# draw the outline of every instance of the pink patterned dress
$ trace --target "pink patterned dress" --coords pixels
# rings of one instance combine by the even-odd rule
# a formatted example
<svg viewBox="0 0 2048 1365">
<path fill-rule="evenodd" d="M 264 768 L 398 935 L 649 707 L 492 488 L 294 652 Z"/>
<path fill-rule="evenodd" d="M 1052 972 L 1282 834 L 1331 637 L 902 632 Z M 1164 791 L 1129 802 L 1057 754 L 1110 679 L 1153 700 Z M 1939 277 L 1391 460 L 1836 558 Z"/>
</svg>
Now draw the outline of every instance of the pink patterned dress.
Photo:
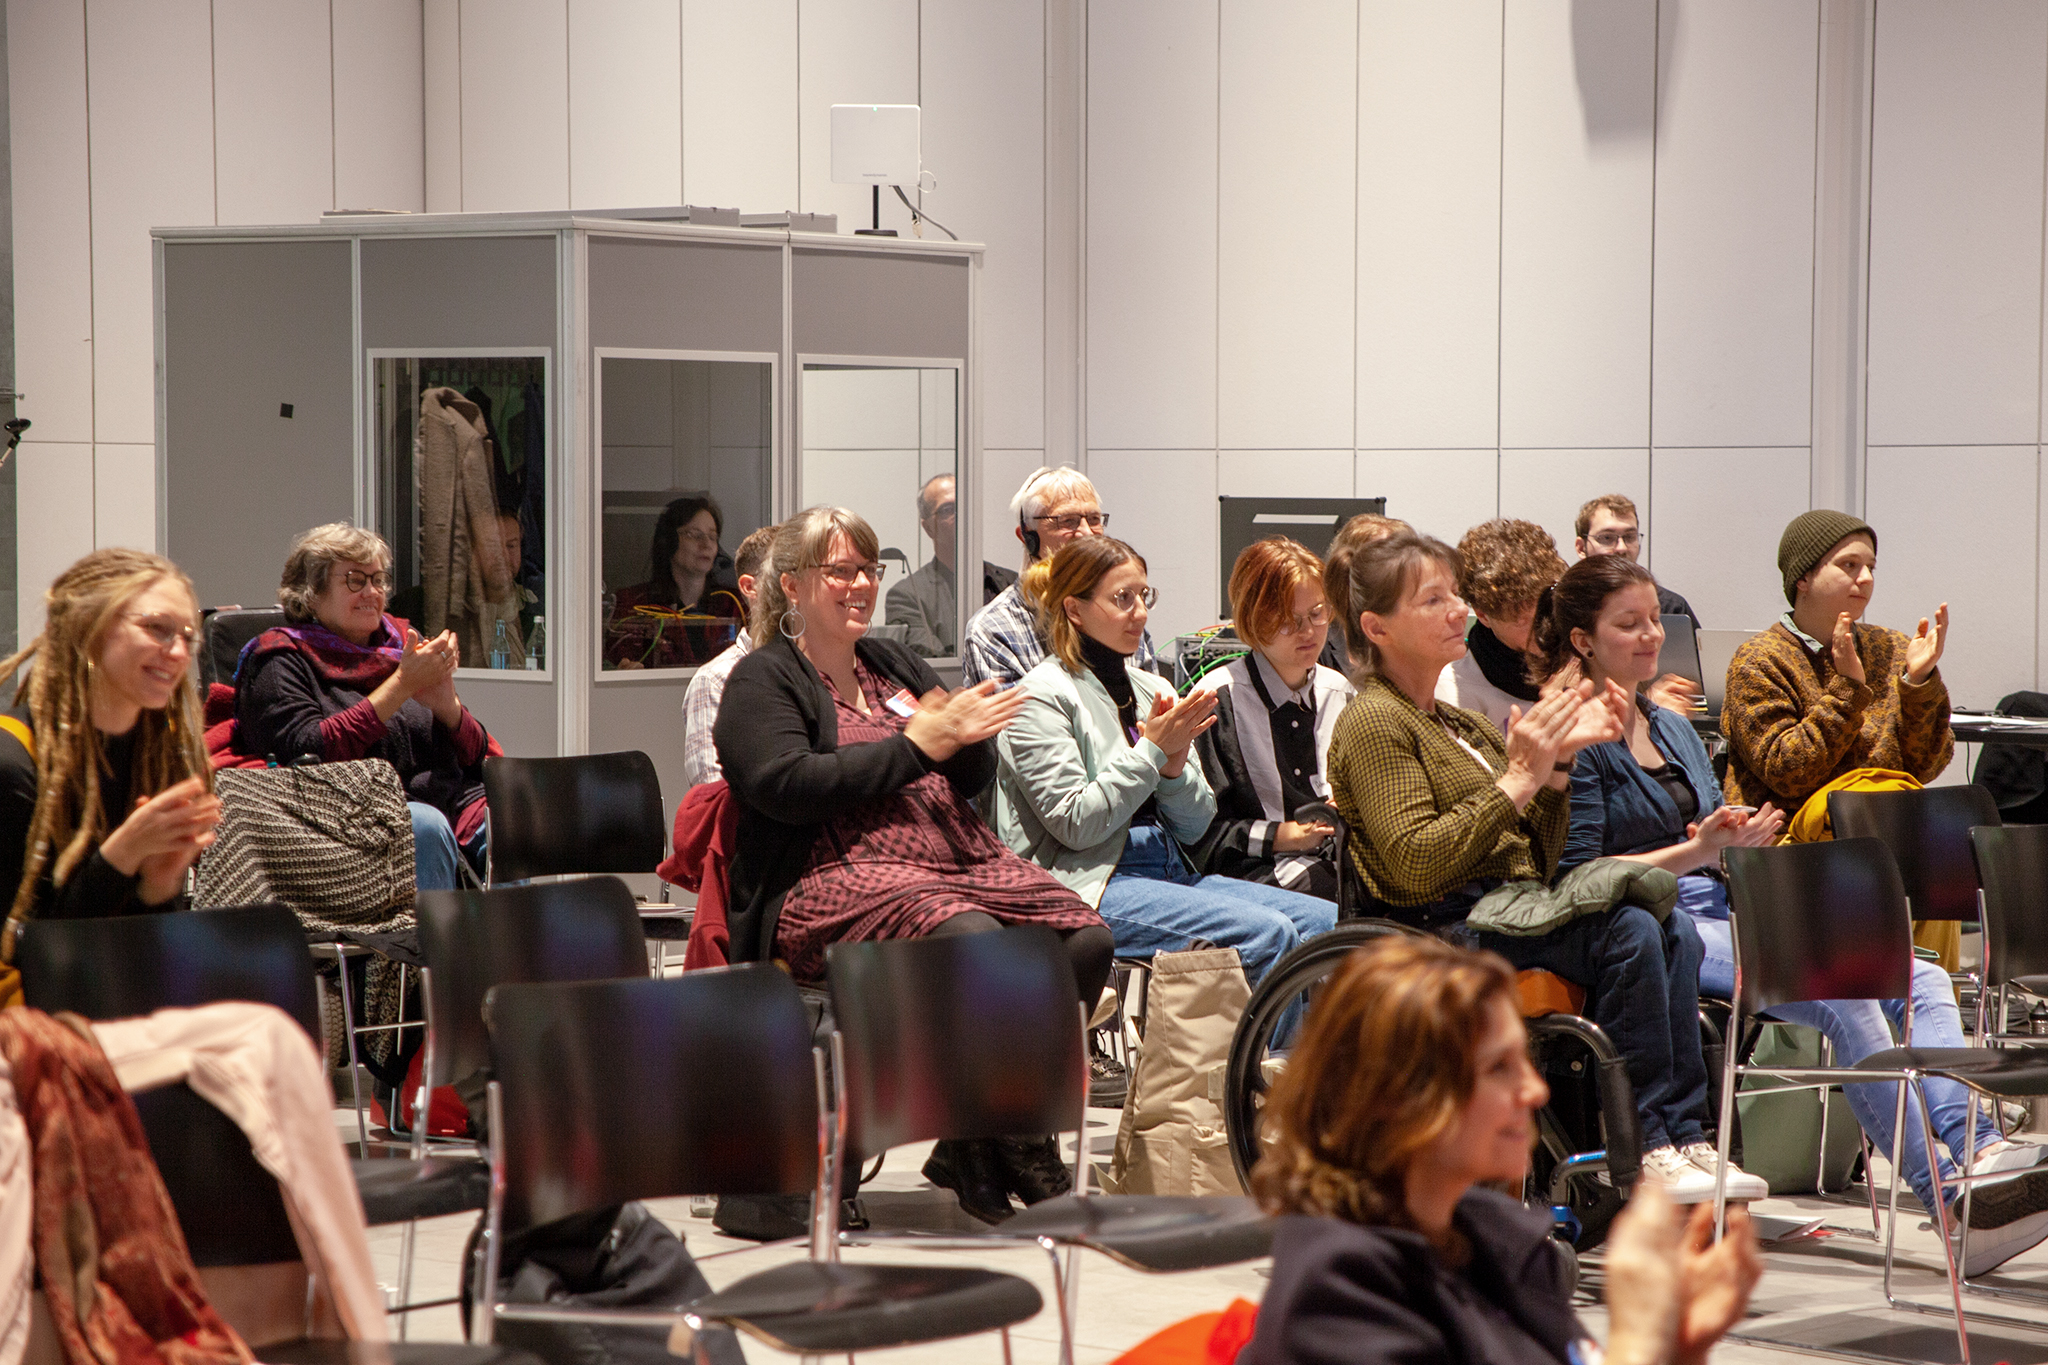
<svg viewBox="0 0 2048 1365">
<path fill-rule="evenodd" d="M 956 914 L 978 911 L 1007 924 L 1033 923 L 1064 931 L 1102 924 L 1101 916 L 1048 873 L 1008 850 L 941 773 L 934 770 L 869 807 L 822 825 L 803 874 L 782 902 L 774 950 L 799 982 L 823 979 L 826 948 L 835 941 L 922 937 Z M 883 705 L 899 688 L 860 663 L 855 670 L 872 712 L 866 716 L 842 699 L 828 678 L 835 702 L 839 748 L 885 740 L 901 733 L 908 723 Z"/>
</svg>

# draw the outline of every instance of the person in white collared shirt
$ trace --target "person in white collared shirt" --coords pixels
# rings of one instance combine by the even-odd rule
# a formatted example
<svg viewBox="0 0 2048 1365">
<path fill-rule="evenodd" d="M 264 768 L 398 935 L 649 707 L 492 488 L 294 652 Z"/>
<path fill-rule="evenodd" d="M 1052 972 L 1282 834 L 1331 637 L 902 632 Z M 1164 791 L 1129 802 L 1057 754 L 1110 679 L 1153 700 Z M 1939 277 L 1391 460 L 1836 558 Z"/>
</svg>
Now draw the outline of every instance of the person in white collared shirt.
<svg viewBox="0 0 2048 1365">
<path fill-rule="evenodd" d="M 682 708 L 684 727 L 684 779 L 686 789 L 721 779 L 722 771 L 712 733 L 728 677 L 751 648 L 750 632 L 743 627 L 732 644 L 696 671 L 686 690 Z M 742 542 L 733 559 L 740 592 L 751 614 L 756 597 L 758 568 L 765 559 L 777 527 L 772 525 L 753 530 Z"/>
</svg>

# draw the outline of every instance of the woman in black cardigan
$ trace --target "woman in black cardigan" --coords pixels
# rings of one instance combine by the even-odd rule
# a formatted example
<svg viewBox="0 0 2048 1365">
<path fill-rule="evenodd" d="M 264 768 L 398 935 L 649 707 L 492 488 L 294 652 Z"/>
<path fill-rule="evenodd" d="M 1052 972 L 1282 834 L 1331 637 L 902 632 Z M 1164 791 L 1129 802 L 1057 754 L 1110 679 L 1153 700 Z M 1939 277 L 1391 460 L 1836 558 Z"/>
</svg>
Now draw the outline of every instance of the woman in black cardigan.
<svg viewBox="0 0 2048 1365">
<path fill-rule="evenodd" d="M 1404 935 L 1354 953 L 1322 990 L 1265 1110 L 1266 1153 L 1252 1174 L 1253 1193 L 1277 1219 L 1272 1277 L 1241 1365 L 1363 1365 L 1371 1361 L 1574 1365 L 1596 1357 L 1575 1314 L 1547 1212 L 1527 1208 L 1486 1184 L 1522 1185 L 1528 1172 L 1536 1110 L 1549 1100 L 1547 1086 L 1529 1058 L 1513 972 L 1504 959 Z M 1610 1365 L 1695 1365 L 1741 1316 L 1762 1268 L 1746 1210 L 1729 1207 L 1726 1239 L 1710 1248 L 1712 1204 L 1701 1204 L 1683 1231 L 1663 1186 L 1648 1178 L 1613 1227 L 1606 1259 Z"/>
<path fill-rule="evenodd" d="M 781 960 L 799 981 L 819 981 L 831 942 L 996 930 L 1003 924 L 1040 923 L 1063 934 L 1073 961 L 1081 1000 L 1093 1006 L 1107 977 L 1113 943 L 1098 914 L 1047 873 L 1007 851 L 968 804 L 996 773 L 993 740 L 1026 699 L 1022 690 L 998 695 L 992 682 L 947 693 L 928 665 L 901 645 L 867 638 L 883 572 L 874 532 L 845 509 L 813 508 L 782 524 L 760 579 L 752 630 L 755 646 L 728 679 L 713 732 L 721 767 L 740 810 L 727 894 L 731 960 Z M 969 1212 L 992 1222 L 1011 1213 L 1005 1186 L 1029 1203 L 1064 1191 L 1067 1177 L 1049 1138 L 1000 1159 L 993 1143 L 941 1143 L 925 1174 L 956 1192 Z"/>
<path fill-rule="evenodd" d="M 1330 797 L 1324 762 L 1338 717 L 1355 691 L 1343 674 L 1319 663 L 1333 621 L 1320 559 L 1304 546 L 1286 537 L 1270 537 L 1245 548 L 1236 561 L 1229 584 L 1234 629 L 1251 651 L 1205 676 L 1199 684 L 1217 695 L 1217 723 L 1195 739 L 1202 769 L 1216 795 L 1217 816 L 1190 853 L 1199 871 L 1274 885 L 1335 901 L 1338 883 L 1332 825 L 1292 818 L 1303 805 Z"/>
</svg>

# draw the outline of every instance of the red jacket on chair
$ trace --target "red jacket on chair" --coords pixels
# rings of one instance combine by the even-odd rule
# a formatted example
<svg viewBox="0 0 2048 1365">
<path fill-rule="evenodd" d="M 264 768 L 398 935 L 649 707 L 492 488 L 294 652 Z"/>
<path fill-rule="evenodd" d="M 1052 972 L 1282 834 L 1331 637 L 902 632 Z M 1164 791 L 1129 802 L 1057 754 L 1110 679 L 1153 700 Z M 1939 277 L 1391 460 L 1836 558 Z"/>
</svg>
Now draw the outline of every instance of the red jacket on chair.
<svg viewBox="0 0 2048 1365">
<path fill-rule="evenodd" d="M 729 938 L 726 909 L 729 868 L 735 850 L 738 808 L 724 780 L 700 784 L 690 790 L 679 807 L 674 823 L 671 855 L 656 871 L 666 881 L 696 893 L 698 898 L 684 960 L 684 971 L 728 965 Z"/>
</svg>

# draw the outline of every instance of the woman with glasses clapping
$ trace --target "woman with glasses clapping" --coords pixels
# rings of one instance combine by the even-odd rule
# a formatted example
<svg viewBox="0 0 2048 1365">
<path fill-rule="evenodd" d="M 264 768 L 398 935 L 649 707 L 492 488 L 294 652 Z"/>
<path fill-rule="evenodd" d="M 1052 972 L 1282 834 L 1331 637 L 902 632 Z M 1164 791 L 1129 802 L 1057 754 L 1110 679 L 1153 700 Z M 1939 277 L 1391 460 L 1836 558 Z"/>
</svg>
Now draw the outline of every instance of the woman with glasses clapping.
<svg viewBox="0 0 2048 1365">
<path fill-rule="evenodd" d="M 234 752 L 288 763 L 306 756 L 329 762 L 381 758 L 392 764 L 405 788 L 414 830 L 416 886 L 420 889 L 456 889 L 458 848 L 480 871 L 487 837 L 482 770 L 490 739 L 481 723 L 462 703 L 453 685 L 460 651 L 452 630 L 427 639 L 385 611 L 391 589 L 391 550 L 374 531 L 339 522 L 312 528 L 294 543 L 281 576 L 279 599 L 287 624 L 265 631 L 243 649 L 235 679 Z"/>
<path fill-rule="evenodd" d="M 1178 951 L 1198 939 L 1237 949 L 1253 982 L 1302 939 L 1333 927 L 1333 903 L 1276 886 L 1195 871 L 1180 848 L 1205 836 L 1217 814 L 1217 801 L 1194 749 L 1197 738 L 1215 724 L 1218 700 L 1204 689 L 1179 699 L 1168 682 L 1131 664 L 1156 597 L 1142 558 L 1120 540 L 1098 535 L 1075 540 L 1026 572 L 1025 585 L 1042 605 L 1051 652 L 1016 685 L 1028 699 L 999 739 L 997 829 L 1010 847 L 1047 870 L 1100 911 L 1122 956 L 1147 957 L 1158 951 Z"/>
<path fill-rule="evenodd" d="M 1207 832 L 1187 850 L 1199 870 L 1287 888 L 1334 901 L 1338 885 L 1331 824 L 1293 818 L 1302 805 L 1329 799 L 1324 762 L 1337 719 L 1355 690 L 1342 674 L 1318 663 L 1332 624 L 1332 612 L 1325 595 L 1322 561 L 1293 539 L 1272 536 L 1246 548 L 1236 562 L 1229 583 L 1233 628 L 1250 651 L 1203 677 L 1198 685 L 1217 696 L 1216 724 L 1196 739 L 1201 766 L 1216 795 L 1217 813 Z"/>
<path fill-rule="evenodd" d="M 12 708 L 0 713 L 0 879 L 12 908 L 0 944 L 0 962 L 11 960 L 15 929 L 28 918 L 107 916 L 163 909 L 183 890 L 185 871 L 212 841 L 220 810 L 203 744 L 196 693 L 190 675 L 197 614 L 191 582 L 172 562 L 142 551 L 105 548 L 65 569 L 45 594 L 46 625 L 26 648 L 0 664 L 0 676 L 17 678 Z M 7 1003 L 7 982 L 0 982 L 0 1003 Z"/>
</svg>

